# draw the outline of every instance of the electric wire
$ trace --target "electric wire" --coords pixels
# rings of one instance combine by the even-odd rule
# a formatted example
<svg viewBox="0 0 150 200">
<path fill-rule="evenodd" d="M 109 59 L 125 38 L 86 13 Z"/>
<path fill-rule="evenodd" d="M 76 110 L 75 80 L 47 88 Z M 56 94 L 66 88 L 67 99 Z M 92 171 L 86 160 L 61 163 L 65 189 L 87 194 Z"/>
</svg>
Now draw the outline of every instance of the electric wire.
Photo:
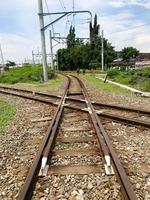
<svg viewBox="0 0 150 200">
<path fill-rule="evenodd" d="M 150 22 L 140 25 L 136 26 L 126 29 L 123 30 L 110 33 L 111 34 L 115 34 L 119 33 L 126 32 L 136 29 L 138 29 L 139 28 L 150 24 Z"/>
<path fill-rule="evenodd" d="M 68 16 L 67 15 L 65 26 L 64 35 L 68 34 L 67 33 L 68 26 L 69 22 Z"/>
<path fill-rule="evenodd" d="M 47 12 L 50 13 L 48 5 L 47 0 L 45 0 L 45 4 L 47 9 Z M 51 25 L 52 27 L 52 32 L 54 36 L 54 31 L 55 33 L 53 24 Z M 51 18 L 49 14 L 49 19 L 51 23 Z"/>
<path fill-rule="evenodd" d="M 138 37 L 134 37 L 136 36 L 126 39 L 120 40 L 118 41 L 118 37 L 117 39 L 115 39 L 116 42 L 117 40 L 120 45 L 121 42 L 125 42 L 123 43 L 128 44 L 129 42 L 130 46 L 131 46 L 133 42 L 133 46 L 135 42 L 138 38 L 139 41 Z M 140 33 L 144 33 L 143 32 L 145 33 L 145 30 L 140 30 Z M 114 39 L 108 38 L 115 43 L 118 43 L 113 41 L 115 40 Z M 109 35 L 108 33 L 107 36 Z M 148 24 L 149 24 L 149 23 L 148 22 Z"/>
<path fill-rule="evenodd" d="M 66 11 L 66 7 L 64 2 L 62 1 L 64 0 L 59 0 L 61 6 L 64 11 Z"/>
</svg>

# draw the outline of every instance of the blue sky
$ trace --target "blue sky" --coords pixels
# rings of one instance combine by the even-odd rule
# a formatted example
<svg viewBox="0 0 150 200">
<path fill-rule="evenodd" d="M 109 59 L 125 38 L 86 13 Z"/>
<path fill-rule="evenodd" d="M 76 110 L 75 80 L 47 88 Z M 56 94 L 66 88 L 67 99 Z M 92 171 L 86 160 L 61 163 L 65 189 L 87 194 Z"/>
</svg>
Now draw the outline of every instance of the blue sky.
<svg viewBox="0 0 150 200">
<path fill-rule="evenodd" d="M 104 31 L 105 35 L 116 49 L 119 50 L 126 46 L 133 46 L 137 48 L 143 52 L 150 52 L 150 23 L 150 4 L 150 0 L 91 0 L 75 0 L 75 10 L 90 10 L 93 14 L 97 13 L 98 17 L 98 21 Z M 37 51 L 40 47 L 40 42 L 39 23 L 37 14 L 38 12 L 38 0 L 26 0 L 28 1 L 20 0 L 7 0 L 3 1 L 0 1 L 0 42 L 4 55 L 4 59 L 7 60 L 7 59 L 14 60 L 20 62 L 26 57 L 31 58 L 31 50 Z M 75 15 L 75 21 L 77 36 L 88 37 L 88 22 L 89 16 L 85 14 Z M 67 11 L 72 10 L 72 0 L 47 0 L 50 12 L 62 11 L 66 9 Z M 66 36 L 70 25 L 73 23 L 73 17 L 72 16 L 65 18 L 54 25 L 55 32 L 59 32 L 62 36 Z M 48 31 L 46 31 L 47 51 L 49 51 L 49 46 Z M 48 23 L 50 19 L 45 17 L 45 23 Z M 65 8 L 61 7 L 60 1 L 64 3 Z M 47 12 L 45 4 L 45 0 L 43 0 L 44 6 L 44 10 Z M 136 26 L 140 26 L 141 27 L 134 29 L 131 28 Z M 62 47 L 65 45 L 58 45 L 55 51 L 58 47 Z M 142 24 L 148 24 L 142 27 Z M 128 29 L 130 31 L 123 31 Z"/>
</svg>

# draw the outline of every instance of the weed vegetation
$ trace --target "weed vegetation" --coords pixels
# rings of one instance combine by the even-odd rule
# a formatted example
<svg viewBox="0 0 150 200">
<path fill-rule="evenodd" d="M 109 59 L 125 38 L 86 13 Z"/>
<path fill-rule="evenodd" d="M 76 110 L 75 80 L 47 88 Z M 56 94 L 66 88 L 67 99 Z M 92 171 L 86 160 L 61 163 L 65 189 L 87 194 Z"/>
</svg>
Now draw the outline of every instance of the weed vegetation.
<svg viewBox="0 0 150 200">
<path fill-rule="evenodd" d="M 108 73 L 108 78 L 119 83 L 127 85 L 137 89 L 141 90 L 145 92 L 150 92 L 150 67 L 146 67 L 146 68 L 139 69 L 135 69 L 128 71 L 121 71 L 118 69 L 111 69 Z"/>
<path fill-rule="evenodd" d="M 129 91 L 125 89 L 115 85 L 109 83 L 105 83 L 102 81 L 96 78 L 95 77 L 94 75 L 86 74 L 87 75 L 82 75 L 82 77 L 92 84 L 96 85 L 97 87 L 106 92 L 114 93 L 123 95 L 127 95 L 128 94 L 129 96 L 130 92 Z"/>
<path fill-rule="evenodd" d="M 17 83 L 27 83 L 40 82 L 42 79 L 43 74 L 42 67 L 43 66 L 37 65 L 24 65 L 23 67 L 19 67 L 12 69 L 7 70 L 9 71 L 1 72 L 0 75 L 0 83 L 14 84 Z M 51 72 L 50 68 L 49 67 L 49 72 Z"/>
<path fill-rule="evenodd" d="M 8 123 L 12 118 L 15 113 L 15 109 L 13 105 L 11 104 L 13 103 L 7 102 L 3 101 L 5 100 L 0 99 L 0 134 L 1 134 L 3 133 L 5 128 Z"/>
</svg>

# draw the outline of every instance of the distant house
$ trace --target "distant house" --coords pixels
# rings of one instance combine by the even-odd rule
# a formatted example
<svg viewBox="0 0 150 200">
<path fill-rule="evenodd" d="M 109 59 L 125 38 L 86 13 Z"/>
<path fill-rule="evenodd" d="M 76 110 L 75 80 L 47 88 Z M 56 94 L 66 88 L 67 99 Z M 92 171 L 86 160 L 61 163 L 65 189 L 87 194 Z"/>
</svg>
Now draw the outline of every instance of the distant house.
<svg viewBox="0 0 150 200">
<path fill-rule="evenodd" d="M 112 62 L 112 66 L 116 67 L 117 65 L 117 67 L 126 66 L 135 67 L 135 59 L 130 59 L 130 61 L 123 61 L 123 59 L 121 58 L 119 58 L 117 59 Z"/>
<path fill-rule="evenodd" d="M 0 71 L 4 71 L 5 69 L 5 67 L 4 66 L 0 66 Z"/>
<path fill-rule="evenodd" d="M 0 65 L 0 71 L 5 71 L 9 70 L 9 67 Z"/>
<path fill-rule="evenodd" d="M 137 58 L 135 65 L 135 67 L 139 67 L 148 66 L 150 65 L 150 53 L 140 53 L 138 57 Z"/>
<path fill-rule="evenodd" d="M 137 58 L 138 61 L 150 61 L 150 53 L 140 53 L 138 57 Z"/>
<path fill-rule="evenodd" d="M 124 65 L 125 66 L 136 67 L 140 67 L 149 66 L 150 64 L 150 53 L 139 53 L 138 57 L 135 59 L 131 59 L 127 62 L 128 61 L 123 61 L 121 57 L 120 59 L 120 52 L 117 52 L 118 58 L 119 59 L 114 60 L 112 64 L 114 66 L 120 66 Z"/>
<path fill-rule="evenodd" d="M 138 56 L 137 55 L 136 60 L 140 61 L 144 61 L 142 60 L 147 61 L 149 60 L 150 62 L 150 53 L 148 53 L 140 52 Z M 121 56 L 120 53 L 122 52 L 118 51 L 116 52 L 117 54 L 117 60 L 121 60 Z"/>
<path fill-rule="evenodd" d="M 120 62 L 124 60 L 122 58 L 118 58 L 112 61 L 115 62 Z"/>
</svg>

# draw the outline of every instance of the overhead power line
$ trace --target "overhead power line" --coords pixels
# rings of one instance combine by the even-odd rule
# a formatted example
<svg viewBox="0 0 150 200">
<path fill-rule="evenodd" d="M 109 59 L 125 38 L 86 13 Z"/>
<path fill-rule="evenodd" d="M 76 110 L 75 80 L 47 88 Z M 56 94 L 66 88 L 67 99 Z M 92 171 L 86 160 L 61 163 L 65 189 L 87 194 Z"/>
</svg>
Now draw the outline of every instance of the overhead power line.
<svg viewBox="0 0 150 200">
<path fill-rule="evenodd" d="M 50 12 L 49 9 L 48 5 L 47 0 L 45 0 L 45 4 L 47 9 L 48 14 Z M 54 27 L 52 23 L 52 30 L 54 36 Z M 51 22 L 51 18 L 49 14 L 50 23 Z"/>
<path fill-rule="evenodd" d="M 123 30 L 110 33 L 111 34 L 115 34 L 119 33 L 126 32 L 136 29 L 138 29 L 139 28 L 150 24 L 150 22 L 144 24 L 137 26 L 136 26 L 126 29 Z"/>
<path fill-rule="evenodd" d="M 69 22 L 68 15 L 66 18 L 66 22 L 65 26 L 64 35 L 68 34 L 67 33 L 68 26 Z"/>
<path fill-rule="evenodd" d="M 66 7 L 64 1 L 63 0 L 59 0 L 61 6 L 64 11 L 66 11 Z"/>
<path fill-rule="evenodd" d="M 65 2 L 64 4 L 63 0 L 59 0 L 59 2 L 62 8 L 66 13 L 67 10 L 66 9 Z M 67 26 L 68 16 L 67 17 L 65 28 L 64 33 L 66 33 Z"/>
</svg>

